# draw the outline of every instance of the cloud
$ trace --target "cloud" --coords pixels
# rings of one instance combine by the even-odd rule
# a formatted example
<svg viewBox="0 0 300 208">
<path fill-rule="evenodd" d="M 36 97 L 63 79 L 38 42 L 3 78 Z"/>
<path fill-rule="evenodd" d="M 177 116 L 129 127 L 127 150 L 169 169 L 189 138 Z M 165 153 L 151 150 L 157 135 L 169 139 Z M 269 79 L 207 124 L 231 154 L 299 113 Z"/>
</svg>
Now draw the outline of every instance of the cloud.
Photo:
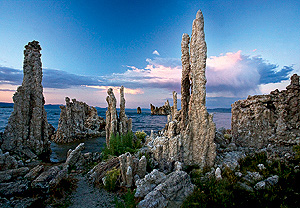
<svg viewBox="0 0 300 208">
<path fill-rule="evenodd" d="M 128 93 L 133 94 L 142 94 L 147 92 L 151 89 L 156 89 L 157 93 L 161 93 L 162 89 L 168 92 L 176 91 L 180 94 L 181 70 L 181 62 L 179 58 L 165 58 L 157 57 L 153 59 L 146 59 L 148 65 L 144 68 L 138 68 L 134 66 L 126 66 L 127 70 L 123 73 L 114 73 L 104 76 L 87 76 L 72 74 L 61 70 L 49 69 L 43 69 L 44 74 L 43 81 L 44 88 L 63 89 L 68 89 L 76 87 L 85 87 L 85 88 L 105 91 L 110 87 L 117 87 L 124 86 Z M 210 97 L 245 97 L 250 94 L 265 92 L 265 88 L 272 86 L 270 83 L 279 83 L 283 81 L 288 80 L 290 73 L 294 70 L 293 66 L 286 66 L 281 69 L 277 65 L 269 63 L 259 56 L 252 57 L 243 55 L 241 51 L 233 53 L 228 53 L 217 56 L 212 56 L 207 59 L 207 68 L 206 72 L 207 82 L 207 95 Z M 14 69 L 6 67 L 0 67 L 0 84 L 21 85 L 23 74 L 21 70 Z"/>
<path fill-rule="evenodd" d="M 224 55 L 218 57 L 214 56 L 208 58 L 207 61 L 207 93 L 218 93 L 219 95 L 236 96 L 246 96 L 252 93 L 260 93 L 259 88 L 260 85 L 271 83 L 277 83 L 289 79 L 289 74 L 294 70 L 292 66 L 286 66 L 279 70 L 277 65 L 268 63 L 268 62 L 260 57 L 252 57 L 241 54 L 241 51 L 234 53 L 227 53 Z"/>
<path fill-rule="evenodd" d="M 160 56 L 159 52 L 156 50 L 154 50 L 152 54 Z"/>
<path fill-rule="evenodd" d="M 110 88 L 112 88 L 114 92 L 119 92 L 120 88 L 121 87 L 109 86 L 90 86 L 86 85 L 85 87 L 97 89 L 99 89 L 103 92 L 108 92 L 106 91 Z M 144 94 L 144 91 L 140 89 L 133 89 L 125 87 L 124 88 L 124 93 L 127 94 L 134 94 L 132 95 L 140 94 Z"/>
</svg>

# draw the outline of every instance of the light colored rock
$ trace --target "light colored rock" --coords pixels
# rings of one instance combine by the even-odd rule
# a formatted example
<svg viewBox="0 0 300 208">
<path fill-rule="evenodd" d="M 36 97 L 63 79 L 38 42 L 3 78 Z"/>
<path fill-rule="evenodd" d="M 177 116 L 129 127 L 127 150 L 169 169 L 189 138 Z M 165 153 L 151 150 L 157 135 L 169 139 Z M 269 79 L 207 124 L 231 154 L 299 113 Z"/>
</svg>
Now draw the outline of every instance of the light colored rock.
<svg viewBox="0 0 300 208">
<path fill-rule="evenodd" d="M 144 156 L 143 155 L 139 161 L 138 165 L 137 174 L 140 178 L 144 178 L 146 173 L 147 163 L 146 157 Z"/>
<path fill-rule="evenodd" d="M 105 131 L 105 122 L 103 118 L 98 116 L 96 108 L 88 106 L 86 103 L 75 100 L 77 99 L 72 99 L 72 102 L 67 96 L 65 100 L 66 102 L 66 106 L 60 106 L 61 112 L 57 131 L 51 138 L 54 142 L 59 143 L 67 143 L 72 142 L 79 139 L 94 137 L 99 137 L 102 131 Z"/>
<path fill-rule="evenodd" d="M 183 168 L 183 164 L 181 162 L 177 161 L 175 163 L 175 171 L 181 171 Z"/>
<path fill-rule="evenodd" d="M 257 166 L 260 171 L 265 170 L 267 168 L 263 165 L 265 164 L 258 164 Z"/>
<path fill-rule="evenodd" d="M 132 166 L 128 166 L 126 173 L 126 185 L 127 187 L 131 187 L 133 182 L 133 171 L 131 167 Z"/>
<path fill-rule="evenodd" d="M 164 104 L 163 106 L 159 107 L 155 107 L 154 105 L 150 104 L 151 115 L 171 115 L 171 109 L 168 99 Z"/>
<path fill-rule="evenodd" d="M 68 154 L 66 161 L 64 164 L 64 166 L 72 167 L 73 166 L 77 163 L 78 163 L 79 159 L 84 159 L 84 158 L 81 152 L 84 148 L 84 143 L 80 143 L 77 147 Z"/>
<path fill-rule="evenodd" d="M 182 37 L 182 57 L 181 104 L 181 112 L 173 116 L 172 121 L 168 122 L 164 136 L 155 138 L 151 149 L 154 154 L 155 159 L 160 163 L 160 167 L 166 167 L 176 161 L 182 162 L 186 165 L 212 166 L 216 156 L 216 146 L 214 142 L 216 128 L 213 120 L 213 116 L 208 113 L 206 107 L 206 79 L 205 74 L 207 51 L 204 33 L 204 22 L 202 12 L 199 10 L 193 23 L 191 43 L 189 40 L 189 36 L 185 34 Z M 174 99 L 176 99 L 176 94 L 174 93 Z M 190 43 L 190 54 L 189 51 L 189 41 Z"/>
<path fill-rule="evenodd" d="M 217 180 L 221 180 L 222 178 L 221 171 L 222 170 L 218 167 L 215 172 L 216 181 Z"/>
<path fill-rule="evenodd" d="M 173 101 L 172 112 L 171 116 L 172 114 L 172 120 L 173 122 L 176 118 L 177 114 L 177 95 L 176 91 L 173 91 Z"/>
<path fill-rule="evenodd" d="M 270 188 L 278 183 L 279 177 L 276 175 L 269 177 L 266 179 L 257 183 L 256 184 L 254 187 L 256 190 L 271 189 Z"/>
<path fill-rule="evenodd" d="M 279 145 L 292 146 L 297 144 L 297 139 L 300 135 L 299 129 L 300 123 L 299 117 L 300 113 L 299 103 L 300 101 L 300 93 L 299 76 L 295 73 L 291 78 L 291 82 L 289 86 L 286 87 L 286 90 L 279 91 L 278 88 L 267 95 L 260 95 L 250 96 L 245 100 L 236 101 L 232 106 L 232 132 L 233 138 L 238 145 L 245 147 L 263 148 L 268 146 L 268 144 L 273 143 Z"/>
<path fill-rule="evenodd" d="M 40 52 L 41 48 L 38 41 L 32 41 L 25 46 L 23 68 L 24 75 L 22 85 L 17 90 L 13 97 L 14 104 L 14 108 L 4 132 L 4 140 L 2 146 L 2 150 L 13 152 L 23 157 L 33 158 L 39 156 L 41 159 L 48 160 L 51 152 L 49 139 L 53 133 L 54 129 L 47 121 L 47 115 L 44 106 L 45 102 L 43 94 L 42 77 L 42 69 L 41 54 Z"/>
<path fill-rule="evenodd" d="M 186 198 L 186 197 L 192 193 L 194 189 L 194 185 L 192 184 L 189 176 L 186 172 L 182 171 L 175 171 L 168 175 L 166 180 L 154 188 L 154 190 L 149 193 L 145 196 L 144 200 L 140 201 L 137 207 L 180 207 L 183 202 Z"/>
<path fill-rule="evenodd" d="M 107 90 L 108 95 L 106 99 L 108 106 L 106 113 L 106 144 L 109 149 L 109 142 L 112 134 L 113 135 L 117 135 L 115 134 L 123 135 L 127 133 L 132 131 L 132 119 L 127 117 L 125 113 L 125 103 L 124 92 L 124 88 L 125 87 L 121 86 L 120 91 L 120 108 L 119 119 L 118 117 L 116 107 L 116 99 L 114 95 L 112 87 Z"/>
<path fill-rule="evenodd" d="M 57 166 L 55 166 L 40 174 L 31 184 L 32 188 L 41 189 L 46 189 L 50 188 L 50 184 L 49 184 L 52 179 L 54 179 L 61 170 L 61 168 Z"/>
<path fill-rule="evenodd" d="M 243 179 L 250 184 L 252 184 L 262 179 L 263 177 L 257 172 L 253 172 L 247 171 L 247 175 L 244 176 Z"/>
<path fill-rule="evenodd" d="M 144 178 L 141 179 L 136 181 L 136 186 L 137 186 L 136 190 L 135 197 L 144 197 L 149 193 L 159 184 L 165 181 L 166 179 L 166 175 L 156 169 L 154 169 L 151 173 L 147 174 Z"/>
</svg>

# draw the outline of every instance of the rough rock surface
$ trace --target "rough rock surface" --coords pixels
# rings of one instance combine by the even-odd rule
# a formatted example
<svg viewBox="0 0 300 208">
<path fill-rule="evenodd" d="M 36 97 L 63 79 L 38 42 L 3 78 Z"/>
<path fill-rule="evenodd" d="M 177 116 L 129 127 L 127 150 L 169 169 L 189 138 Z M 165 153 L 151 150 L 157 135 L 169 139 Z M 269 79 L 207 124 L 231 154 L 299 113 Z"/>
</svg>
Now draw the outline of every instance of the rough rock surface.
<svg viewBox="0 0 300 208">
<path fill-rule="evenodd" d="M 154 105 L 150 104 L 151 114 L 152 115 L 170 115 L 171 113 L 171 109 L 168 99 L 163 106 L 159 107 L 155 107 Z"/>
<path fill-rule="evenodd" d="M 214 142 L 215 134 L 216 130 L 212 115 L 208 114 L 206 107 L 206 79 L 205 74 L 207 51 L 204 33 L 204 19 L 201 11 L 199 10 L 193 23 L 191 43 L 187 34 L 183 34 L 181 46 L 182 46 L 182 57 L 181 104 L 181 110 L 177 113 L 175 109 L 177 102 L 176 93 L 173 94 L 174 105 L 172 119 L 168 119 L 168 123 L 163 136 L 154 138 L 151 148 L 155 158 L 160 163 L 161 169 L 176 161 L 182 162 L 186 165 L 212 166 L 216 156 L 216 146 Z M 189 42 L 190 44 L 190 54 L 189 51 Z"/>
<path fill-rule="evenodd" d="M 137 114 L 141 114 L 142 112 L 140 107 L 138 107 L 137 110 Z"/>
<path fill-rule="evenodd" d="M 24 75 L 22 85 L 17 90 L 13 97 L 14 104 L 14 108 L 4 132 L 4 140 L 2 146 L 2 150 L 13 152 L 23 157 L 33 158 L 37 156 L 43 159 L 48 160 L 51 152 L 49 139 L 53 133 L 53 127 L 47 122 L 47 115 L 44 106 L 45 102 L 43 94 L 42 77 L 42 69 L 41 54 L 40 52 L 41 48 L 38 41 L 31 41 L 25 47 L 24 54 L 23 71 Z"/>
<path fill-rule="evenodd" d="M 52 141 L 59 143 L 67 143 L 72 142 L 75 140 L 86 138 L 95 137 L 99 137 L 105 130 L 105 120 L 101 117 L 99 117 L 96 108 L 88 106 L 86 103 L 77 101 L 74 98 L 70 103 L 70 99 L 67 97 L 65 98 L 66 106 L 60 106 L 61 111 L 60 116 L 58 127 L 56 134 L 52 136 Z"/>
<path fill-rule="evenodd" d="M 125 113 L 125 103 L 124 92 L 124 88 L 125 87 L 121 86 L 120 91 L 120 111 L 119 116 L 118 118 L 116 107 L 116 99 L 114 95 L 112 87 L 107 90 L 108 95 L 106 99 L 108 106 L 106 113 L 106 128 L 105 126 L 106 132 L 106 144 L 109 148 L 109 141 L 111 137 L 111 135 L 116 135 L 117 133 L 121 135 L 123 135 L 127 133 L 132 131 L 132 119 L 127 117 Z"/>
<path fill-rule="evenodd" d="M 280 91 L 276 90 L 267 95 L 260 95 L 250 96 L 245 100 L 240 100 L 232 104 L 232 133 L 234 141 L 239 145 L 245 147 L 263 148 L 268 146 L 268 144 L 273 143 L 283 145 L 294 145 L 299 143 L 300 133 L 300 110 L 299 106 L 300 100 L 300 93 L 299 76 L 295 74 L 291 77 L 291 82 L 289 86 L 287 86 L 285 90 Z"/>
<path fill-rule="evenodd" d="M 145 156 L 142 156 L 141 159 L 139 159 L 133 156 L 128 152 L 124 154 L 123 154 L 118 157 L 119 158 L 121 174 L 122 183 L 120 184 L 123 186 L 132 187 L 130 186 L 134 185 L 134 179 L 139 179 L 144 177 L 146 173 L 146 169 L 147 163 Z"/>
<path fill-rule="evenodd" d="M 151 191 L 148 193 L 142 201 L 141 200 L 137 206 L 137 207 L 141 208 L 142 207 L 180 207 L 186 197 L 192 193 L 194 189 L 194 185 L 192 184 L 189 176 L 186 172 L 182 171 L 176 171 L 171 173 L 166 177 L 165 181 L 163 181 L 158 185 Z"/>
</svg>

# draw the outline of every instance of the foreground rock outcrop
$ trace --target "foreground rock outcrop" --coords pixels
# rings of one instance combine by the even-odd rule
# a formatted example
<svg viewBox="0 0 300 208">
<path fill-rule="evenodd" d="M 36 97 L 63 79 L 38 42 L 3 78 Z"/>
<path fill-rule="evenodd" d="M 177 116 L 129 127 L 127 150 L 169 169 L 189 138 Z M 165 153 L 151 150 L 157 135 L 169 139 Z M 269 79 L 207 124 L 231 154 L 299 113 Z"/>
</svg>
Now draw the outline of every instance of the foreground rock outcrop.
<svg viewBox="0 0 300 208">
<path fill-rule="evenodd" d="M 216 146 L 214 142 L 216 129 L 213 120 L 213 116 L 208 113 L 206 107 L 206 80 L 205 73 L 207 53 L 207 49 L 204 34 L 204 19 L 201 11 L 199 10 L 193 23 L 192 36 L 191 41 L 187 34 L 183 34 L 181 46 L 182 50 L 182 59 L 181 100 L 181 110 L 177 113 L 177 94 L 173 92 L 173 100 L 174 106 L 172 109 L 172 119 L 168 119 L 168 123 L 162 136 L 151 138 L 148 142 L 148 146 L 152 150 L 154 157 L 159 163 L 161 169 L 172 169 L 172 164 L 176 161 L 182 162 L 186 165 L 197 165 L 201 167 L 213 165 L 216 155 Z"/>
<path fill-rule="evenodd" d="M 155 107 L 154 105 L 150 104 L 151 114 L 152 115 L 170 115 L 171 113 L 171 109 L 168 99 L 164 104 L 163 106 L 159 107 Z"/>
<path fill-rule="evenodd" d="M 24 54 L 23 71 L 24 75 L 22 85 L 17 90 L 13 97 L 14 104 L 14 108 L 4 132 L 3 139 L 2 150 L 12 152 L 22 157 L 29 158 L 34 158 L 38 157 L 45 160 L 48 160 L 51 152 L 49 139 L 53 133 L 54 129 L 47 121 L 47 115 L 44 106 L 45 102 L 43 94 L 42 77 L 43 78 L 41 56 L 41 48 L 38 41 L 31 41 L 25 47 Z"/>
<path fill-rule="evenodd" d="M 116 135 L 118 133 L 119 135 L 123 135 L 127 133 L 132 131 L 132 119 L 127 117 L 125 113 L 125 103 L 124 92 L 124 88 L 125 87 L 121 86 L 120 91 L 120 111 L 119 116 L 118 118 L 116 107 L 116 99 L 114 95 L 112 87 L 107 90 L 108 95 L 106 99 L 108 106 L 106 113 L 106 144 L 109 148 L 109 141 L 112 135 Z"/>
<path fill-rule="evenodd" d="M 140 208 L 145 207 L 180 207 L 182 203 L 186 198 L 188 196 L 193 192 L 195 186 L 191 182 L 189 175 L 185 172 L 180 170 L 172 172 L 167 176 L 161 172 L 160 172 L 155 169 L 149 174 L 145 176 L 146 177 L 137 181 L 137 189 L 134 197 L 146 197 L 136 206 Z"/>
<path fill-rule="evenodd" d="M 52 137 L 52 141 L 59 143 L 67 143 L 72 142 L 76 140 L 86 138 L 90 138 L 102 136 L 105 132 L 105 121 L 102 117 L 98 116 L 96 108 L 88 106 L 86 103 L 77 101 L 73 98 L 71 102 L 67 96 L 65 100 L 66 102 L 66 106 L 60 106 L 61 112 L 57 131 Z"/>
<path fill-rule="evenodd" d="M 295 73 L 291 78 L 291 83 L 283 91 L 276 90 L 267 95 L 260 95 L 250 96 L 245 100 L 240 100 L 232 104 L 232 133 L 233 139 L 237 145 L 244 147 L 262 148 L 266 147 L 270 144 L 281 145 L 294 145 L 300 142 L 300 110 L 299 106 L 300 100 L 300 93 L 299 76 Z"/>
</svg>

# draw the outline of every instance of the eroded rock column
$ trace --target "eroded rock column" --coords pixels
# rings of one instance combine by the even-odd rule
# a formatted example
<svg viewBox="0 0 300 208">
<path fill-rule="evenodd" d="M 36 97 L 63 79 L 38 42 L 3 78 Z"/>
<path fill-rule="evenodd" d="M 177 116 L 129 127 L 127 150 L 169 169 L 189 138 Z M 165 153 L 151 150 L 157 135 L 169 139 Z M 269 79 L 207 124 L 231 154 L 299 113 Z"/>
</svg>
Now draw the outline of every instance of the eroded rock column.
<svg viewBox="0 0 300 208">
<path fill-rule="evenodd" d="M 44 106 L 45 102 L 43 94 L 42 80 L 43 74 L 42 75 L 41 48 L 38 41 L 31 41 L 25 47 L 24 54 L 23 71 L 24 75 L 22 85 L 17 90 L 13 97 L 14 105 L 14 109 L 8 121 L 4 134 L 4 141 L 2 146 L 2 150 L 11 151 L 20 155 L 21 156 L 25 156 L 31 158 L 38 156 L 43 159 L 49 159 L 50 153 L 50 143 L 49 139 L 53 131 L 53 127 L 48 124 L 46 110 L 45 112 Z"/>
</svg>

